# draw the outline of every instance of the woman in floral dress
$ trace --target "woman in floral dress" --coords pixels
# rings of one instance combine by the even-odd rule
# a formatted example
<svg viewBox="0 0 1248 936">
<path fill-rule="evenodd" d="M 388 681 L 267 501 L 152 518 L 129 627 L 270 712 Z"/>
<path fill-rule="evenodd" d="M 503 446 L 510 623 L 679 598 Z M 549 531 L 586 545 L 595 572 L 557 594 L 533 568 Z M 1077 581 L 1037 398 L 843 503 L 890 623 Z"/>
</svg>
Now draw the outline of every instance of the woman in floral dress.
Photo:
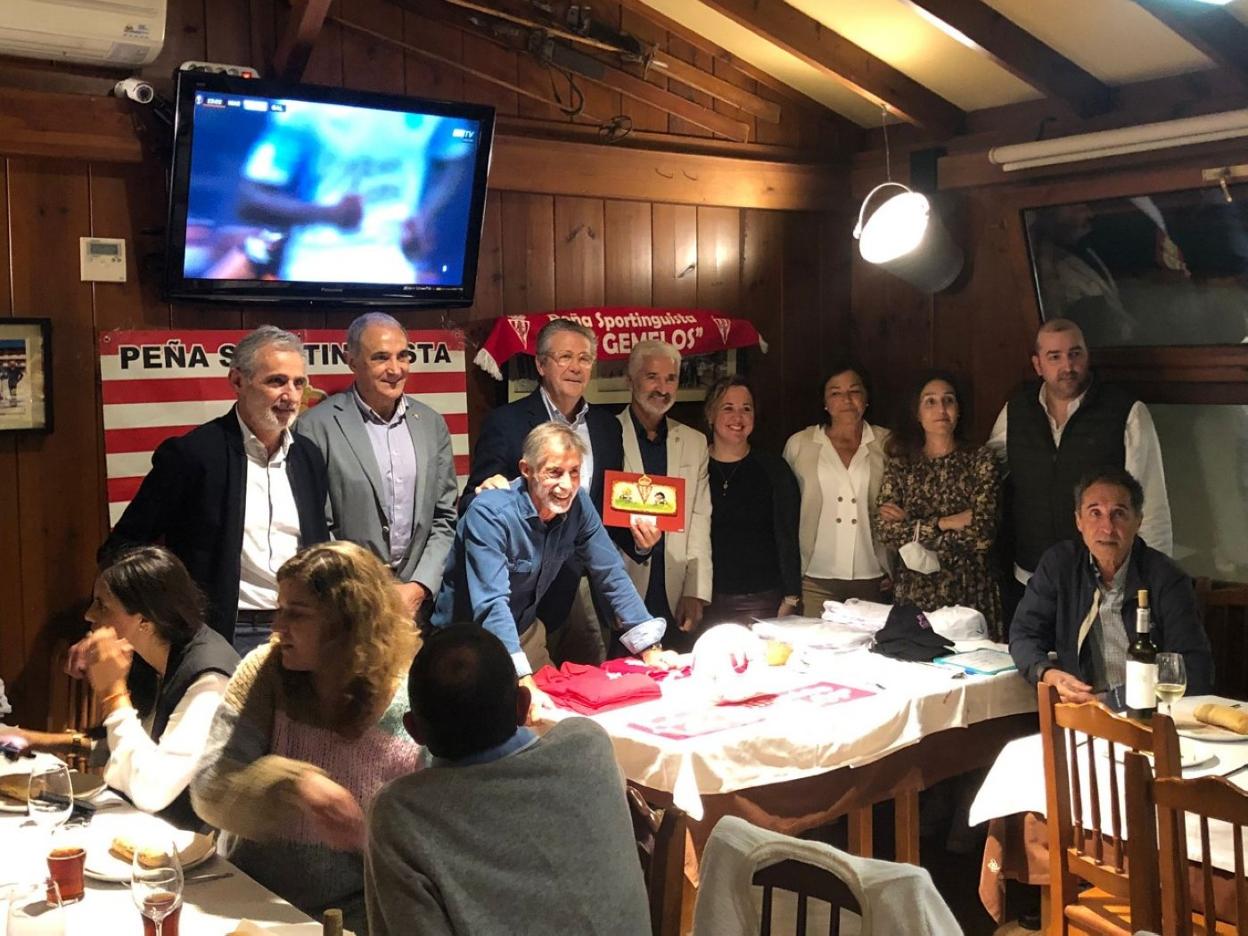
<svg viewBox="0 0 1248 936">
<path fill-rule="evenodd" d="M 933 371 L 919 380 L 887 448 L 889 459 L 882 482 L 874 525 L 876 541 L 896 550 L 915 540 L 935 554 L 941 568 L 928 574 L 914 571 L 898 560 L 896 566 L 894 602 L 913 604 L 925 611 L 960 604 L 983 612 L 992 638 L 1001 641 L 1003 630 L 999 589 L 990 558 L 997 529 L 1001 483 L 996 460 L 987 448 L 967 445 L 961 430 L 961 398 L 952 375 Z"/>
</svg>

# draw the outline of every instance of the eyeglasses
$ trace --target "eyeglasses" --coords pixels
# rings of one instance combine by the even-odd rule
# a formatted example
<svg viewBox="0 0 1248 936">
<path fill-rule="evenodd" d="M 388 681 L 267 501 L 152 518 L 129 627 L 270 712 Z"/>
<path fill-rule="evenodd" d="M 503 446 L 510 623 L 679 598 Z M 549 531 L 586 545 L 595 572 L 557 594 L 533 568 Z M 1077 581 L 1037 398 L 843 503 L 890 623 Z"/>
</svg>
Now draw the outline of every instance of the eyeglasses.
<svg viewBox="0 0 1248 936">
<path fill-rule="evenodd" d="M 574 360 L 583 367 L 588 368 L 592 367 L 595 361 L 595 357 L 587 353 L 576 354 L 569 351 L 563 351 L 556 354 L 547 354 L 546 357 L 556 363 L 559 367 L 564 368 L 568 367 Z"/>
</svg>

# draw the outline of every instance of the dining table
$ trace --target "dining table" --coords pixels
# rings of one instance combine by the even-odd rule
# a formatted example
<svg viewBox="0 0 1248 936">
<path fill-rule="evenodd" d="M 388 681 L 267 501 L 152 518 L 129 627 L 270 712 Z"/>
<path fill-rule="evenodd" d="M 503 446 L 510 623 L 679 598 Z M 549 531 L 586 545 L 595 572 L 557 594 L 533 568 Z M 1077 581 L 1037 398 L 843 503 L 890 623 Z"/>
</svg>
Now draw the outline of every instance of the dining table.
<svg viewBox="0 0 1248 936">
<path fill-rule="evenodd" d="M 184 871 L 185 881 L 179 924 L 179 936 L 228 936 L 245 919 L 270 936 L 318 936 L 322 925 L 265 888 L 210 848 L 201 851 L 202 860 Z M 78 825 L 73 818 L 57 835 L 70 837 L 84 846 L 88 871 L 82 900 L 64 905 L 65 936 L 143 936 L 143 920 L 132 898 L 128 880 L 101 880 L 90 876 L 90 868 L 104 864 L 100 859 L 118 830 L 140 827 L 150 829 L 162 821 L 139 811 L 107 789 L 89 800 L 96 810 L 85 825 Z M 48 874 L 46 859 L 51 843 L 51 830 L 30 822 L 24 810 L 10 802 L 0 805 L 0 925 L 6 916 L 6 894 L 11 887 L 45 879 Z M 30 771 L 31 760 L 24 759 L 11 763 L 0 761 L 0 774 Z"/>
<path fill-rule="evenodd" d="M 796 644 L 784 666 L 755 668 L 754 698 L 730 702 L 696 673 L 662 680 L 660 698 L 591 715 L 609 733 L 621 771 L 654 806 L 675 805 L 689 815 L 691 839 L 698 856 L 719 817 L 732 814 L 774 831 L 795 835 L 848 816 L 850 851 L 868 857 L 873 851 L 873 806 L 893 801 L 895 858 L 919 862 L 919 793 L 937 782 L 988 765 L 1008 740 L 1036 731 L 1036 693 L 1015 670 L 980 676 L 943 664 L 900 661 L 868 650 L 869 640 L 849 641 L 835 650 Z M 987 649 L 1004 652 L 1005 646 L 973 639 L 955 642 L 954 652 Z"/>
<path fill-rule="evenodd" d="M 970 806 L 970 824 L 988 823 L 989 828 L 981 875 L 980 898 L 990 915 L 999 920 L 1003 918 L 1002 898 L 1006 879 L 1044 887 L 1049 881 L 1046 783 L 1041 735 L 1034 734 L 1012 740 L 1001 749 Z M 1248 789 L 1248 737 L 1199 725 L 1194 711 L 1205 702 L 1239 707 L 1246 703 L 1214 695 L 1197 695 L 1174 702 L 1173 716 L 1179 736 L 1182 778 L 1191 779 L 1208 776 L 1224 777 L 1239 788 Z M 1218 872 L 1234 874 L 1234 836 L 1230 825 L 1213 819 L 1209 824 L 1211 863 Z M 1092 759 L 1098 778 L 1101 815 L 1110 816 L 1111 785 L 1108 781 L 1111 764 L 1107 746 L 1096 740 Z M 1188 856 L 1202 855 L 1200 823 L 1189 814 L 1186 825 Z M 1089 789 L 1087 759 L 1081 755 L 1077 761 L 1085 789 Z M 1229 887 L 1225 896 L 1220 892 L 1215 895 L 1219 909 L 1235 897 Z M 1119 779 L 1118 789 L 1123 789 L 1121 757 L 1112 762 Z M 1092 803 L 1084 799 L 1084 824 L 1090 820 Z M 1130 837 L 1124 816 L 1123 838 Z"/>
</svg>

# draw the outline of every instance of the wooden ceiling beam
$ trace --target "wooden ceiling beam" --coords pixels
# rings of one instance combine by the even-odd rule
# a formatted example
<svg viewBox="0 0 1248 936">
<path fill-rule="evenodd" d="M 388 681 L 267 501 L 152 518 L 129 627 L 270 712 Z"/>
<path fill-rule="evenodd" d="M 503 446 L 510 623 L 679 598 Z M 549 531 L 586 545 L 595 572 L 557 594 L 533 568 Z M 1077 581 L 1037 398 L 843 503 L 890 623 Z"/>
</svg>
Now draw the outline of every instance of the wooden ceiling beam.
<svg viewBox="0 0 1248 936">
<path fill-rule="evenodd" d="M 289 81 L 297 81 L 302 78 L 316 40 L 320 33 L 332 0 L 293 0 L 292 7 L 285 31 L 274 52 L 272 62 L 272 71 L 276 76 Z"/>
<path fill-rule="evenodd" d="M 1228 12 L 1218 7 L 1189 0 L 1134 0 L 1137 4 L 1190 44 L 1194 46 L 1218 65 L 1233 70 L 1242 84 L 1248 87 L 1248 27 Z"/>
<path fill-rule="evenodd" d="M 856 124 L 805 94 L 736 56 L 702 36 L 683 24 L 666 16 L 648 5 L 644 0 L 618 0 L 621 7 L 644 18 L 662 30 L 684 41 L 781 96 L 785 100 L 824 115 L 842 125 L 853 133 L 857 133 L 860 129 Z"/>
<path fill-rule="evenodd" d="M 980 0 L 905 0 L 918 14 L 996 63 L 1019 79 L 1068 105 L 1079 116 L 1088 117 L 1107 112 L 1112 105 L 1112 91 L 1107 85 Z"/>
<path fill-rule="evenodd" d="M 959 133 L 966 115 L 961 109 L 892 66 L 841 36 L 820 22 L 780 0 L 701 0 L 705 5 L 804 61 L 863 97 L 905 121 L 938 130 L 948 137 Z"/>
</svg>

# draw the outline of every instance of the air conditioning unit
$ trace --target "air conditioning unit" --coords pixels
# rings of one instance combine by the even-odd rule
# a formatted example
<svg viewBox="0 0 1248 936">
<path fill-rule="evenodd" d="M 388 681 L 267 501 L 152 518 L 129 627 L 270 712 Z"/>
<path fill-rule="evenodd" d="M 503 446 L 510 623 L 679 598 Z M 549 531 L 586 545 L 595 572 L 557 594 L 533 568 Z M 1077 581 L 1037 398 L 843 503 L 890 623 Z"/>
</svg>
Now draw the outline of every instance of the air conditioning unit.
<svg viewBox="0 0 1248 936">
<path fill-rule="evenodd" d="M 0 0 L 0 55 L 132 68 L 151 63 L 159 55 L 165 40 L 167 0 Z"/>
</svg>

